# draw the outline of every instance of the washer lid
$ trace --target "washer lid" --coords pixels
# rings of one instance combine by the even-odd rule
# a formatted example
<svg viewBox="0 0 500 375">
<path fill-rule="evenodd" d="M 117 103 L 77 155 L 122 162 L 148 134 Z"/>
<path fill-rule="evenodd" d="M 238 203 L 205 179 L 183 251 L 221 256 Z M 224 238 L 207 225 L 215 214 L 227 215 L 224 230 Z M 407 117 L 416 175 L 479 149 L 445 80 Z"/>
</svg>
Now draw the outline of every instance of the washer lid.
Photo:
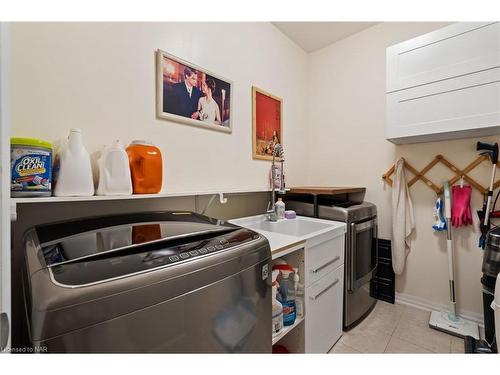
<svg viewBox="0 0 500 375">
<path fill-rule="evenodd" d="M 36 231 L 45 267 L 51 267 L 76 260 L 80 260 L 102 254 L 107 254 L 129 248 L 134 248 L 140 245 L 157 243 L 178 238 L 184 238 L 202 234 L 230 232 L 236 230 L 237 226 L 190 212 L 154 212 L 133 214 L 105 216 L 69 221 L 36 227 Z"/>
<path fill-rule="evenodd" d="M 187 238 L 179 238 L 166 240 L 154 243 L 147 243 L 136 246 L 115 251 L 96 254 L 85 258 L 51 266 L 48 271 L 54 283 L 66 287 L 81 287 L 141 274 L 169 266 L 180 265 L 190 261 L 204 260 L 205 267 L 212 262 L 207 262 L 208 258 L 215 254 L 224 253 L 232 248 L 251 242 L 260 238 L 258 234 L 248 229 L 240 228 L 221 235 L 207 233 Z M 221 257 L 211 258 L 213 263 L 221 262 Z M 185 272 L 182 268 L 176 276 L 180 278 Z M 171 273 L 169 277 L 175 277 Z"/>
<path fill-rule="evenodd" d="M 248 229 L 237 227 L 227 228 L 227 232 L 209 233 L 182 238 L 168 239 L 153 243 L 144 243 L 136 246 L 115 251 L 95 254 L 83 259 L 66 262 L 32 272 L 36 258 L 34 231 L 29 232 L 27 239 L 27 262 L 29 279 L 25 285 L 27 298 L 26 302 L 32 341 L 44 341 L 64 334 L 96 325 L 125 315 L 138 313 L 137 319 L 142 319 L 144 310 L 180 298 L 192 292 L 197 293 L 203 289 L 234 276 L 237 289 L 242 287 L 238 283 L 240 272 L 247 271 L 254 275 L 256 283 L 268 277 L 267 269 L 271 256 L 269 244 L 266 238 Z M 255 297 L 255 285 L 250 281 L 250 293 Z M 157 324 L 169 324 L 169 316 Z M 265 281 L 262 285 L 264 295 L 267 287 Z M 187 303 L 186 312 L 191 307 Z"/>
</svg>

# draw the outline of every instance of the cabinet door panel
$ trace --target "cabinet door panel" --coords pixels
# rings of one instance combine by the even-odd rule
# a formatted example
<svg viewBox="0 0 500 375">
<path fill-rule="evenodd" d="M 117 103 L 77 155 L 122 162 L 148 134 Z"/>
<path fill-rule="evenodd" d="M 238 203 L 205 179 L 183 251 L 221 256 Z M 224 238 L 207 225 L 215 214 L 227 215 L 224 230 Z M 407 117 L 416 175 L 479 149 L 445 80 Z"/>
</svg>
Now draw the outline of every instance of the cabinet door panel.
<svg viewBox="0 0 500 375">
<path fill-rule="evenodd" d="M 500 65 L 500 23 L 458 23 L 398 44 L 387 49 L 387 93 L 399 90 L 448 79 L 489 69 Z"/>
<path fill-rule="evenodd" d="M 487 131 L 489 127 L 491 135 L 499 132 L 500 120 L 500 67 L 486 71 L 462 77 L 456 79 L 394 92 L 387 95 L 387 138 L 392 140 L 401 137 L 407 137 L 445 133 L 446 138 L 454 138 L 452 134 L 446 134 L 450 132 L 470 132 L 470 135 L 460 133 L 456 136 L 474 136 L 474 130 Z M 438 140 L 438 138 L 428 139 L 422 138 L 421 141 Z"/>
<path fill-rule="evenodd" d="M 305 283 L 306 287 L 312 284 L 341 265 L 344 261 L 345 234 L 343 233 L 327 241 L 311 246 L 310 247 L 306 241 L 305 262 Z"/>
<path fill-rule="evenodd" d="M 327 353 L 342 334 L 343 283 L 343 264 L 340 267 L 326 275 L 308 288 L 306 288 L 305 303 L 306 307 L 305 330 L 305 349 L 306 353 Z"/>
</svg>

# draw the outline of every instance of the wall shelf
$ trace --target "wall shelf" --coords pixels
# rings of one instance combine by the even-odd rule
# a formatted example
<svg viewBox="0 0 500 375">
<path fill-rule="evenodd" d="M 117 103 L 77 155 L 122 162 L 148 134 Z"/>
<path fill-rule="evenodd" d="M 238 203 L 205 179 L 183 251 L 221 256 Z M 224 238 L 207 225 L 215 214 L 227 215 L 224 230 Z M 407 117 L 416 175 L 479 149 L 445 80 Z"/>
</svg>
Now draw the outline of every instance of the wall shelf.
<svg viewBox="0 0 500 375">
<path fill-rule="evenodd" d="M 296 318 L 296 319 L 293 325 L 284 327 L 283 328 L 277 335 L 273 335 L 272 340 L 272 345 L 276 344 L 279 341 L 284 337 L 297 326 L 305 319 L 305 315 L 304 317 Z"/>
<path fill-rule="evenodd" d="M 271 192 L 270 188 L 256 187 L 258 188 L 240 189 L 227 189 L 191 191 L 187 192 L 171 192 L 155 194 L 144 194 L 115 196 L 96 196 L 98 195 L 81 197 L 36 197 L 14 198 L 10 198 L 10 207 L 11 221 L 17 221 L 17 204 L 46 204 L 53 203 L 76 202 L 121 201 L 125 200 L 148 199 L 156 199 L 195 196 L 221 194 L 241 194 L 265 192 Z"/>
</svg>

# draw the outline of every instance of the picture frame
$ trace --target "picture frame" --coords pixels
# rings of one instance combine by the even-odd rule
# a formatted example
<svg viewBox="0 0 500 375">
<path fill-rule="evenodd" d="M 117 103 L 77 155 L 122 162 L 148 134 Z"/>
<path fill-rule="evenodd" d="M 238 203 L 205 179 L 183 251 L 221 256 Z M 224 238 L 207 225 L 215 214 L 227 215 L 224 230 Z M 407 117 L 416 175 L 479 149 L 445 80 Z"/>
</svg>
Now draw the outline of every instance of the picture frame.
<svg viewBox="0 0 500 375">
<path fill-rule="evenodd" d="M 272 151 L 275 141 L 283 145 L 282 141 L 283 137 L 283 100 L 276 96 L 252 85 L 252 150 L 252 155 L 253 159 L 272 160 Z"/>
<path fill-rule="evenodd" d="M 233 82 L 228 79 L 159 49 L 156 52 L 156 110 L 158 118 L 168 120 L 198 127 L 230 133 L 232 132 L 232 112 Z"/>
</svg>

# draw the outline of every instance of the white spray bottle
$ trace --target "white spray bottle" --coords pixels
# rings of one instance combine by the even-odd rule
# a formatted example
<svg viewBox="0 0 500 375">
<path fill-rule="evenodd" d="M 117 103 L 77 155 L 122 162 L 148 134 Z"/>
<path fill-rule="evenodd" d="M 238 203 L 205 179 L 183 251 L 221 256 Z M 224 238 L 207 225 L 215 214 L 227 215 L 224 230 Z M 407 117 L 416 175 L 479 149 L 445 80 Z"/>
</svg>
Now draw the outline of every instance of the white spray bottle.
<svg viewBox="0 0 500 375">
<path fill-rule="evenodd" d="M 282 304 L 278 301 L 277 297 L 278 285 L 277 278 L 279 274 L 279 270 L 273 270 L 272 273 L 272 333 L 275 334 L 279 333 L 283 327 L 283 308 Z"/>
</svg>

